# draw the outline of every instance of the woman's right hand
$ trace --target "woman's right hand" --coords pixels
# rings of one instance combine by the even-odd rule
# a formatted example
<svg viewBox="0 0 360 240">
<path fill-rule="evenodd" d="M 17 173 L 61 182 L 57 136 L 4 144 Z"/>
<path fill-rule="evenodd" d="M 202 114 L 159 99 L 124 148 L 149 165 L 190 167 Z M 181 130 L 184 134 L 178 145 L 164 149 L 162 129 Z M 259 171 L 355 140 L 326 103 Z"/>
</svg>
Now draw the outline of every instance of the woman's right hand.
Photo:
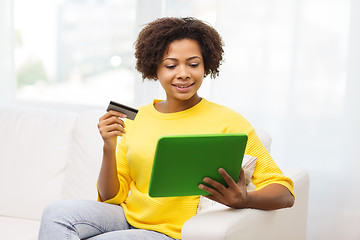
<svg viewBox="0 0 360 240">
<path fill-rule="evenodd" d="M 111 110 L 105 114 L 99 119 L 98 128 L 104 142 L 104 148 L 113 150 L 116 149 L 117 140 L 117 136 L 122 136 L 125 132 L 125 125 L 124 121 L 119 118 L 125 118 L 126 116 L 125 114 L 121 113 Z"/>
</svg>

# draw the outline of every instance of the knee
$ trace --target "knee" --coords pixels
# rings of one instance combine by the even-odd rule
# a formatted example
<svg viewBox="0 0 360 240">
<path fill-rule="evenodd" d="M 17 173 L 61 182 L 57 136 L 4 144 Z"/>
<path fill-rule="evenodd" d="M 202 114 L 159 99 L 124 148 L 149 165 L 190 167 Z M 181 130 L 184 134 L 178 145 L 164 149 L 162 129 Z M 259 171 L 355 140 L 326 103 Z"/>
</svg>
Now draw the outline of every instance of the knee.
<svg viewBox="0 0 360 240">
<path fill-rule="evenodd" d="M 63 236 L 56 239 L 63 239 L 69 234 L 68 230 L 75 231 L 71 223 L 74 213 L 74 206 L 76 206 L 75 202 L 73 203 L 67 200 L 60 200 L 52 202 L 45 207 L 42 215 L 40 227 L 39 232 L 39 239 L 52 239 L 56 236 L 62 235 Z"/>
<path fill-rule="evenodd" d="M 64 201 L 59 200 L 57 201 L 52 202 L 45 207 L 43 211 L 41 221 L 53 221 L 57 219 L 62 215 L 63 215 L 63 209 Z"/>
<path fill-rule="evenodd" d="M 74 201 L 64 200 L 58 200 L 50 203 L 46 206 L 43 212 L 41 221 L 44 222 L 67 222 L 71 217 L 74 213 L 74 206 L 76 206 L 76 204 L 72 202 Z"/>
</svg>

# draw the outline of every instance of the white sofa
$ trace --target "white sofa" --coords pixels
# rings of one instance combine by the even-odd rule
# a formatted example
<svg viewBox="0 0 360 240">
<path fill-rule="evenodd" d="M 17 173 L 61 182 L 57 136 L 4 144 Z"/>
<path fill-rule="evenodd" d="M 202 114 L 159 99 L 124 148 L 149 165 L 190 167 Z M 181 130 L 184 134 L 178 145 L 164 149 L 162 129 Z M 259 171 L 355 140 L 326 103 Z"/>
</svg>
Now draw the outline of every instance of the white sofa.
<svg viewBox="0 0 360 240">
<path fill-rule="evenodd" d="M 89 199 L 96 200 L 97 196 L 95 185 L 102 156 L 102 140 L 97 129 L 98 118 L 103 114 L 104 110 L 89 110 L 79 113 L 43 110 L 12 105 L 0 105 L 0 227 L 1 239 L 12 240 L 36 240 L 42 212 L 45 206 L 50 202 L 57 199 Z M 303 170 L 284 171 L 295 182 L 296 202 L 293 208 L 274 211 L 262 211 L 250 209 L 236 210 L 217 205 L 210 208 L 190 219 L 183 227 L 182 234 L 184 240 L 221 239 L 305 239 L 309 182 L 307 173 Z M 263 142 L 266 147 L 270 149 L 271 140 L 268 136 L 260 133 Z"/>
</svg>

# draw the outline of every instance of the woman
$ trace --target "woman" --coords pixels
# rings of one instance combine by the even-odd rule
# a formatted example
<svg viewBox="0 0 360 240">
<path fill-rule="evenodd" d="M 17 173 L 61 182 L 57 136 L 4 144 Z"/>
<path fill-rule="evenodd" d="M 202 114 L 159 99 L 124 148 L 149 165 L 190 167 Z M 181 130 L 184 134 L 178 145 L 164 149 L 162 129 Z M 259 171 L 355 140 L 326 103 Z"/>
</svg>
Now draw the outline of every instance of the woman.
<svg viewBox="0 0 360 240">
<path fill-rule="evenodd" d="M 90 239 L 94 240 L 105 239 L 180 239 L 182 225 L 196 213 L 200 196 L 161 198 L 151 198 L 147 193 L 156 144 L 160 136 L 175 134 L 240 133 L 248 133 L 248 142 L 245 154 L 257 158 L 257 164 L 252 179 L 257 191 L 247 192 L 243 170 L 238 181 L 234 182 L 224 169 L 219 169 L 219 173 L 223 176 L 229 188 L 209 178 L 204 178 L 204 182 L 212 186 L 211 188 L 201 183 L 198 187 L 210 193 L 207 198 L 234 208 L 278 209 L 292 206 L 294 201 L 292 180 L 283 175 L 258 138 L 253 128 L 241 115 L 234 111 L 201 98 L 197 93 L 205 76 L 209 75 L 214 78 L 218 74 L 223 54 L 223 46 L 221 38 L 214 28 L 194 18 L 161 18 L 150 23 L 140 32 L 135 46 L 136 50 L 135 55 L 137 59 L 136 67 L 145 79 L 153 79 L 160 82 L 166 93 L 166 100 L 155 100 L 149 104 L 140 108 L 135 120 L 122 120 L 126 115 L 111 110 L 99 119 L 98 128 L 104 141 L 103 158 L 98 180 L 98 201 L 61 201 L 48 206 L 43 215 L 39 239 Z M 121 136 L 121 140 L 117 146 L 117 136 Z"/>
</svg>

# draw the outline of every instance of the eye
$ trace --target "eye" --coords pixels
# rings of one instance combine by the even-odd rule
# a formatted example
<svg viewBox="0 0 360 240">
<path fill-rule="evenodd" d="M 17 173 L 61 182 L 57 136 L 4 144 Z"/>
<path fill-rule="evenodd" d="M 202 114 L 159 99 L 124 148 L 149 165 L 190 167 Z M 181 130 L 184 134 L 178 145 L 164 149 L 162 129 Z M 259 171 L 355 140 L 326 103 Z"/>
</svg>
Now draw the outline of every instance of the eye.
<svg viewBox="0 0 360 240">
<path fill-rule="evenodd" d="M 190 63 L 189 66 L 195 68 L 199 66 L 199 63 Z"/>
<path fill-rule="evenodd" d="M 175 65 L 166 65 L 165 67 L 169 69 L 173 69 L 177 66 Z"/>
</svg>

